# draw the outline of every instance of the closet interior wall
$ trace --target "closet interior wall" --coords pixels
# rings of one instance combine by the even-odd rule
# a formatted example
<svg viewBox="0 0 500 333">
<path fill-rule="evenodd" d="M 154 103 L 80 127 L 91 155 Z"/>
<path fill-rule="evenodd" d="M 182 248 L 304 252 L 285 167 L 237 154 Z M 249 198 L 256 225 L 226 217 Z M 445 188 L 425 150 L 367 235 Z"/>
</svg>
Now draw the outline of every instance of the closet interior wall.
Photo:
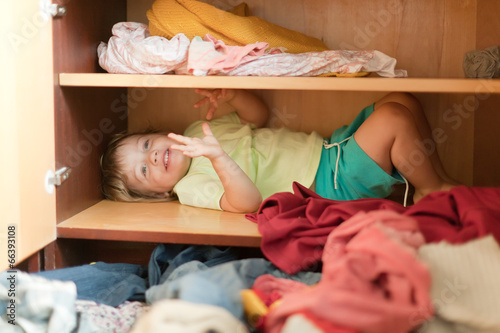
<svg viewBox="0 0 500 333">
<path fill-rule="evenodd" d="M 462 64 L 465 53 L 472 50 L 500 44 L 500 30 L 498 21 L 492 16 L 500 10 L 500 3 L 492 0 L 456 1 L 409 0 L 313 1 L 289 0 L 266 1 L 262 0 L 247 0 L 252 13 L 271 22 L 322 39 L 330 49 L 379 50 L 397 59 L 397 68 L 406 69 L 410 77 L 427 78 L 464 78 Z M 498 106 L 499 96 L 487 94 L 416 93 L 437 136 L 437 146 L 428 149 L 437 149 L 449 174 L 465 185 L 500 185 L 500 175 L 494 171 L 500 167 L 499 139 L 491 135 L 499 126 Z M 298 130 L 309 132 L 315 130 L 324 136 L 329 136 L 334 129 L 350 122 L 363 107 L 386 94 L 388 92 L 258 90 L 259 94 L 273 111 L 268 125 L 274 127 L 285 126 Z M 191 107 L 198 97 L 189 89 L 157 89 L 129 88 L 129 130 L 139 130 L 153 125 L 166 130 L 181 132 L 194 120 L 203 119 L 204 111 Z M 140 1 L 128 1 L 128 20 L 147 23 L 146 12 L 155 0 Z M 231 0 L 206 0 L 220 9 L 228 9 L 240 2 Z M 478 88 L 480 92 L 488 92 L 487 84 Z"/>
<path fill-rule="evenodd" d="M 479 186 L 500 186 L 500 175 L 498 171 L 500 168 L 500 137 L 497 132 L 500 127 L 500 94 L 495 94 L 489 95 L 485 94 L 479 98 L 479 107 L 474 113 L 475 122 L 474 131 L 474 167 L 473 171 L 474 179 L 474 185 Z M 498 20 L 498 14 L 500 11 L 500 2 L 493 0 L 482 0 L 477 3 L 476 49 L 484 49 L 491 46 L 496 45 L 500 47 L 500 20 Z"/>
<path fill-rule="evenodd" d="M 370 0 L 348 1 L 320 0 L 311 1 L 299 0 L 246 0 L 253 14 L 279 25 L 322 39 L 330 49 L 379 50 L 397 59 L 397 68 L 406 69 L 410 77 L 425 78 L 463 78 L 462 61 L 466 52 L 500 44 L 500 24 L 496 16 L 500 9 L 500 2 L 493 0 L 444 1 L 422 0 Z M 111 134 L 126 130 L 136 130 L 151 126 L 180 133 L 193 121 L 204 118 L 205 111 L 191 107 L 199 99 L 192 89 L 168 88 L 64 87 L 55 84 L 56 167 L 71 166 L 73 175 L 57 191 L 57 224 L 102 200 L 99 175 L 99 158 Z M 488 94 L 487 81 L 478 80 L 478 91 L 474 93 L 417 93 L 432 127 L 440 133 L 437 149 L 449 174 L 466 185 L 500 186 L 500 137 L 496 134 L 500 125 L 499 109 L 500 94 Z M 54 19 L 54 69 L 56 78 L 59 73 L 103 73 L 97 62 L 96 48 L 101 41 L 108 42 L 113 24 L 122 21 L 135 21 L 147 23 L 146 13 L 154 0 L 71 0 L 56 0 L 69 8 L 66 17 Z M 388 92 L 262 89 L 256 91 L 270 107 L 272 114 L 268 125 L 272 127 L 284 126 L 307 132 L 314 130 L 327 137 L 333 130 L 351 121 L 361 109 Z M 144 262 L 154 244 L 65 239 L 60 239 L 45 249 L 45 268 L 63 267 L 95 260 Z M 221 9 L 229 9 L 240 2 L 235 0 L 206 0 Z"/>
</svg>

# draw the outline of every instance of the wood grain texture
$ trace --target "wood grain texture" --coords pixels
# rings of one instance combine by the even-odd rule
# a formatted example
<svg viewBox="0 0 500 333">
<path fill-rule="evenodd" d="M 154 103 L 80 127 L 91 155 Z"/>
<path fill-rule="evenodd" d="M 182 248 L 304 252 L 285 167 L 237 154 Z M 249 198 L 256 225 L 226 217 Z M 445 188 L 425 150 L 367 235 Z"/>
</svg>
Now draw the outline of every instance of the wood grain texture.
<svg viewBox="0 0 500 333">
<path fill-rule="evenodd" d="M 142 242 L 219 245 L 259 247 L 261 237 L 256 224 L 247 220 L 243 214 L 238 214 L 205 209 L 201 209 L 182 205 L 178 202 L 156 203 L 123 203 L 104 200 L 59 224 L 57 228 L 58 238 L 73 238 L 103 240 L 113 240 Z"/>
<path fill-rule="evenodd" d="M 477 94 L 476 97 L 480 108 L 474 114 L 475 119 L 474 152 L 474 183 L 479 186 L 500 186 L 500 137 L 497 132 L 500 127 L 500 95 L 496 94 L 491 94 L 491 90 L 483 89 L 481 94 Z M 500 1 L 488 0 L 478 0 L 477 39 L 476 49 L 482 50 L 491 46 L 500 46 L 500 20 L 498 20 L 498 14 L 500 11 Z"/>
<path fill-rule="evenodd" d="M 332 49 L 377 49 L 397 59 L 397 67 L 407 70 L 411 79 L 425 78 L 460 79 L 464 77 L 462 65 L 464 53 L 476 47 L 476 25 L 481 24 L 485 36 L 496 35 L 487 30 L 490 25 L 497 26 L 493 19 L 479 22 L 478 15 L 488 15 L 496 9 L 494 1 L 460 0 L 433 1 L 369 0 L 354 1 L 247 0 L 252 13 L 271 22 L 321 39 Z M 314 89 L 314 91 L 297 91 L 289 86 L 284 87 L 277 83 L 277 90 L 268 89 L 273 83 L 263 83 L 265 90 L 257 92 L 269 105 L 273 112 L 269 126 L 284 125 L 299 130 L 308 131 L 315 130 L 326 137 L 335 129 L 353 119 L 359 110 L 390 90 L 390 86 L 380 86 L 383 93 L 376 91 L 376 83 L 366 90 L 365 82 L 371 78 L 358 78 L 357 84 L 343 81 L 342 85 L 349 83 L 349 88 L 326 92 L 321 90 L 321 83 L 301 83 L 305 90 Z M 437 147 L 446 168 L 452 177 L 467 185 L 474 185 L 474 117 L 464 117 L 457 111 L 457 107 L 466 107 L 470 96 L 474 97 L 476 87 L 461 89 L 459 84 L 443 81 L 412 82 L 406 85 L 405 81 L 395 81 L 397 91 L 415 91 L 424 105 L 431 125 L 436 131 L 445 131 L 446 140 L 440 140 Z M 130 110 L 129 129 L 135 130 L 151 124 L 180 131 L 184 129 L 190 121 L 203 118 L 203 112 L 190 108 L 195 99 L 191 89 L 161 89 L 151 93 Z M 234 0 L 205 0 L 219 8 L 228 9 L 235 5 Z M 136 10 L 146 11 L 152 1 L 148 0 L 139 7 L 134 5 Z M 144 15 L 137 13 L 128 13 L 129 17 L 144 19 Z M 355 92 L 356 88 L 373 92 Z M 470 81 L 459 81 L 469 86 Z M 461 117 L 459 127 L 458 122 L 455 117 Z M 255 83 L 250 89 L 259 88 Z M 484 41 L 492 37 L 482 37 Z M 228 81 L 227 86 L 234 82 Z"/>
<path fill-rule="evenodd" d="M 480 100 L 484 82 L 463 80 L 462 60 L 466 51 L 500 44 L 500 25 L 495 15 L 500 11 L 499 2 L 488 0 L 433 1 L 429 0 L 363 0 L 357 1 L 247 0 L 253 13 L 271 22 L 322 39 L 331 49 L 377 49 L 397 59 L 399 68 L 408 70 L 411 79 L 407 81 L 393 81 L 387 86 L 371 83 L 384 81 L 366 81 L 375 78 L 311 80 L 290 78 L 177 78 L 164 84 L 163 88 L 143 86 L 144 78 L 111 76 L 96 78 L 101 71 L 97 65 L 95 50 L 99 41 L 109 38 L 112 24 L 125 19 L 126 6 L 128 11 L 126 20 L 146 22 L 145 12 L 154 1 L 68 1 L 68 16 L 55 22 L 55 52 L 56 73 L 81 73 L 81 76 L 61 76 L 67 87 L 56 87 L 56 134 L 61 138 L 56 147 L 59 167 L 77 159 L 67 152 L 82 150 L 93 129 L 98 129 L 103 119 L 110 119 L 114 133 L 125 127 L 125 116 L 128 110 L 128 129 L 133 130 L 155 127 L 180 133 L 193 121 L 204 118 L 204 110 L 191 107 L 198 98 L 192 89 L 203 85 L 214 88 L 218 86 L 254 89 L 271 109 L 270 127 L 285 126 L 305 132 L 316 131 L 326 137 L 339 127 L 350 122 L 362 108 L 378 99 L 390 90 L 413 91 L 422 103 L 432 128 L 438 133 L 437 149 L 449 174 L 466 185 L 500 185 L 497 129 L 500 125 L 498 113 L 498 87 L 485 100 Z M 105 138 L 75 166 L 72 177 L 65 186 L 58 189 L 58 221 L 67 220 L 58 226 L 58 236 L 69 241 L 74 238 L 154 243 L 161 242 L 228 245 L 259 246 L 260 236 L 254 224 L 230 213 L 211 212 L 205 216 L 205 210 L 183 211 L 173 203 L 151 207 L 140 204 L 108 205 L 107 201 L 101 201 L 98 178 L 98 160 Z M 236 0 L 205 0 L 226 10 L 237 4 Z M 332 88 L 328 80 L 344 80 L 339 88 Z M 92 87 L 81 87 L 83 78 Z"/>
<path fill-rule="evenodd" d="M 126 129 L 126 90 L 118 88 L 103 89 L 93 88 L 64 88 L 56 84 L 54 88 L 55 106 L 56 168 L 67 166 L 72 168 L 72 175 L 63 185 L 57 188 L 57 222 L 62 221 L 97 202 L 102 199 L 100 187 L 99 158 L 111 133 Z M 97 60 L 97 45 L 102 41 L 107 41 L 111 33 L 111 28 L 113 24 L 126 18 L 126 0 L 100 1 L 78 1 L 58 1 L 67 6 L 67 16 L 54 19 L 53 29 L 54 33 L 54 70 L 56 74 L 63 72 L 90 73 L 101 72 Z"/>
</svg>

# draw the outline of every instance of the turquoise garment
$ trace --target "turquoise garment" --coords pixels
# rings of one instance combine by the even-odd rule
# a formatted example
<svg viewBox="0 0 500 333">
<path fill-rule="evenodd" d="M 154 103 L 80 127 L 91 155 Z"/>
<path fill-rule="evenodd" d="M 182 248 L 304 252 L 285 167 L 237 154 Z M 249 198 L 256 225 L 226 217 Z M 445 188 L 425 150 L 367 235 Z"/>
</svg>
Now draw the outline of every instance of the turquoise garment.
<svg viewBox="0 0 500 333">
<path fill-rule="evenodd" d="M 363 198 L 384 198 L 390 195 L 395 184 L 405 183 L 403 179 L 397 170 L 394 170 L 393 174 L 389 175 L 368 156 L 359 146 L 354 139 L 353 135 L 360 126 L 374 111 L 374 103 L 362 110 L 350 125 L 343 126 L 335 131 L 329 140 L 325 139 L 325 144 L 339 144 L 327 149 L 323 147 L 319 166 L 315 181 L 315 191 L 323 197 L 335 200 L 351 200 Z M 337 187 L 335 190 L 335 175 L 336 174 Z"/>
</svg>

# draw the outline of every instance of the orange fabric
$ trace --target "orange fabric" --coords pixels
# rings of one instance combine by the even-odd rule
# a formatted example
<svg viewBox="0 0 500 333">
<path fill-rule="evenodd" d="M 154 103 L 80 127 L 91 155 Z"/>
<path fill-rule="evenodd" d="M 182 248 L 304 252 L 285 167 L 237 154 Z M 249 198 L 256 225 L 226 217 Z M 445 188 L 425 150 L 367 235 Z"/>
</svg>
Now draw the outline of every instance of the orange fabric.
<svg viewBox="0 0 500 333">
<path fill-rule="evenodd" d="M 229 45 L 242 46 L 258 42 L 267 42 L 270 47 L 285 47 L 288 53 L 322 52 L 328 49 L 321 40 L 303 34 L 271 23 L 261 18 L 254 16 L 238 16 L 248 14 L 248 10 L 242 5 L 236 7 L 235 11 L 238 15 L 217 8 L 208 4 L 193 0 L 156 0 L 147 14 L 149 21 L 149 28 L 151 35 L 161 36 L 169 39 L 182 32 L 191 40 L 196 36 L 204 37 L 207 33 Z"/>
</svg>

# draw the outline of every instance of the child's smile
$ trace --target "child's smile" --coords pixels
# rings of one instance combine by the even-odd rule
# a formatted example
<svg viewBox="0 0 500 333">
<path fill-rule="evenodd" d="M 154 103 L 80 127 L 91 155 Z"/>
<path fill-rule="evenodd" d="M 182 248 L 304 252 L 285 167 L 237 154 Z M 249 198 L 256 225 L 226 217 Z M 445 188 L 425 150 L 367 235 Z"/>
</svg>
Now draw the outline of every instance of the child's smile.
<svg viewBox="0 0 500 333">
<path fill-rule="evenodd" d="M 167 137 L 165 134 L 146 134 L 144 135 L 134 135 L 124 140 L 123 145 L 118 148 L 118 154 L 120 162 L 123 166 L 123 171 L 126 177 L 126 181 L 129 187 L 141 193 L 156 196 L 162 196 L 166 193 L 171 191 L 175 185 L 187 172 L 190 164 L 191 158 L 187 157 L 182 152 L 169 148 L 177 142 Z"/>
<path fill-rule="evenodd" d="M 165 169 L 168 170 L 169 154 L 169 149 L 167 149 L 166 151 L 165 149 L 164 157 L 164 161 Z"/>
</svg>

